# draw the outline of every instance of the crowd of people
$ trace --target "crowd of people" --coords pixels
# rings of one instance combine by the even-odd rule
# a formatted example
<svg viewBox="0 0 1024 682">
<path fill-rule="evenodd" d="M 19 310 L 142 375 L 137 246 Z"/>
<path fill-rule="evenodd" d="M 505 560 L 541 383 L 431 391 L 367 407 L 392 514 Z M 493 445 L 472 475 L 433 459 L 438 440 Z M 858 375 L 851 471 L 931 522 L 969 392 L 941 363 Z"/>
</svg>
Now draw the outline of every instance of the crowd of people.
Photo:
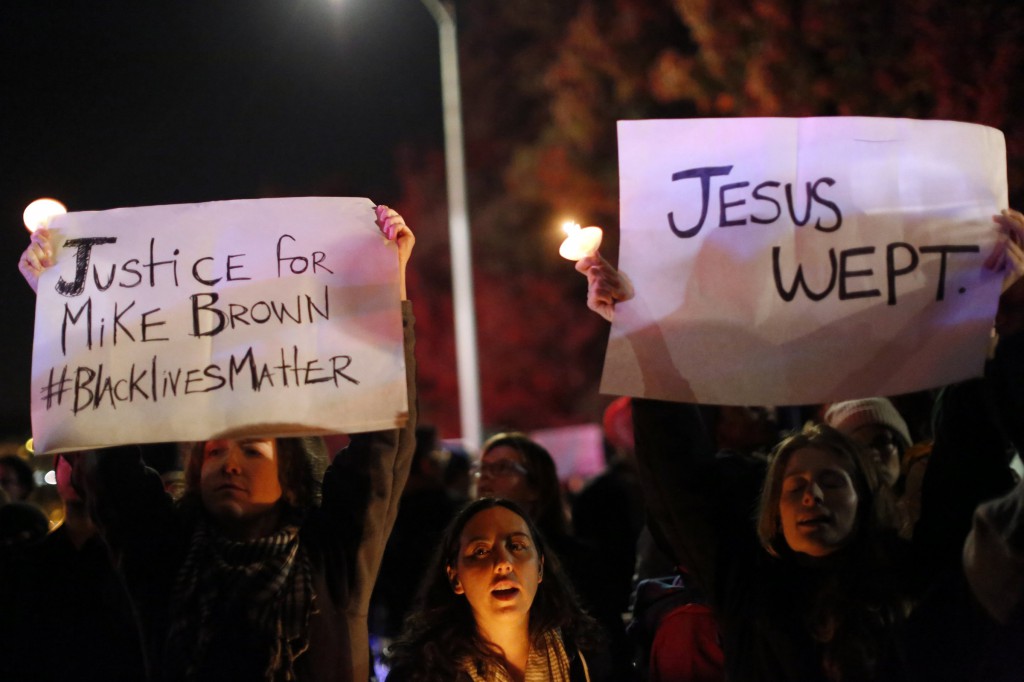
<svg viewBox="0 0 1024 682">
<path fill-rule="evenodd" d="M 605 414 L 607 469 L 578 494 L 568 495 L 550 452 L 524 432 L 497 433 L 483 445 L 466 479 L 468 457 L 441 450 L 431 429 L 417 425 L 413 317 L 403 275 L 416 239 L 400 215 L 381 205 L 375 212 L 382 234 L 397 245 L 410 416 L 404 428 L 352 435 L 350 445 L 334 455 L 320 438 L 215 439 L 191 445 L 183 461 L 183 492 L 176 496 L 136 446 L 59 454 L 53 462 L 65 521 L 47 535 L 45 523 L 4 535 L 0 565 L 0 680 L 295 680 L 498 681 L 815 682 L 1024 679 L 1024 490 L 1019 453 L 1024 446 L 1024 215 L 1008 210 L 995 218 L 1003 237 L 988 266 L 1008 272 L 995 326 L 998 340 L 983 377 L 915 398 L 933 417 L 908 421 L 910 398 L 872 396 L 804 409 L 713 407 L 646 399 L 616 399 Z M 607 318 L 634 294 L 630 279 L 595 253 L 576 266 L 588 279 L 588 307 Z M 55 258 L 51 235 L 44 229 L 35 233 L 18 266 L 33 289 Z M 33 484 L 30 468 L 0 459 L 5 509 L 21 512 Z"/>
</svg>

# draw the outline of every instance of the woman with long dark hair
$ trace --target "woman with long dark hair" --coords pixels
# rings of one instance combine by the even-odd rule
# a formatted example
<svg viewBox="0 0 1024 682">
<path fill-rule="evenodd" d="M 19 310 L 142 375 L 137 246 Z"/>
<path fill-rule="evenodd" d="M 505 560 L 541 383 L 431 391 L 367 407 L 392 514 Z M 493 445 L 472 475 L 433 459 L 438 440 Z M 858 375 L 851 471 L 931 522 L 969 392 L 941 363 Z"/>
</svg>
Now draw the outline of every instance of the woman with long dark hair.
<svg viewBox="0 0 1024 682">
<path fill-rule="evenodd" d="M 544 536 L 549 551 L 557 556 L 581 604 L 599 623 L 607 636 L 611 653 L 619 676 L 624 677 L 630 673 L 630 649 L 621 615 L 628 595 L 615 594 L 617 585 L 614 559 L 602 554 L 600 549 L 577 538 L 570 530 L 560 482 L 553 457 L 541 444 L 521 432 L 504 432 L 493 435 L 482 445 L 477 477 L 477 497 L 498 497 L 514 501 L 528 514 Z"/>
<path fill-rule="evenodd" d="M 551 554 L 533 521 L 517 504 L 505 499 L 483 498 L 465 507 L 448 527 L 420 593 L 418 608 L 407 618 L 405 631 L 391 649 L 392 670 L 388 680 L 419 682 L 496 680 L 517 682 L 537 680 L 570 681 L 600 679 L 594 668 L 591 654 L 601 638 L 596 623 L 580 609 L 555 556 Z"/>
</svg>

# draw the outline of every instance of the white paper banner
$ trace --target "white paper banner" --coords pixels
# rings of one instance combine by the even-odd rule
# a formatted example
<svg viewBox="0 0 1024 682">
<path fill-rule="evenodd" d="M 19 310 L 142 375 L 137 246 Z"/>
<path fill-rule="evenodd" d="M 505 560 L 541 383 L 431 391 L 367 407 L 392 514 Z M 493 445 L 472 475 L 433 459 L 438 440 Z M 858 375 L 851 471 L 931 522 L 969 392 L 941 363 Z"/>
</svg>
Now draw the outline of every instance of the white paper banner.
<svg viewBox="0 0 1024 682">
<path fill-rule="evenodd" d="M 632 278 L 637 298 L 616 307 L 601 392 L 716 404 L 806 404 L 877 395 L 893 395 L 951 383 L 980 374 L 998 297 L 1001 277 L 982 268 L 997 235 L 991 216 L 1007 205 L 1005 146 L 1002 132 L 983 126 L 950 122 L 871 118 L 626 120 L 618 123 L 621 206 L 620 268 Z"/>
<path fill-rule="evenodd" d="M 289 198 L 132 208 L 67 214 L 52 221 L 57 263 L 40 278 L 36 313 L 31 406 L 34 441 L 37 453 L 132 443 L 202 440 L 224 434 L 298 435 L 375 430 L 405 423 L 407 408 L 396 247 L 384 239 L 375 224 L 373 206 L 366 198 Z"/>
</svg>

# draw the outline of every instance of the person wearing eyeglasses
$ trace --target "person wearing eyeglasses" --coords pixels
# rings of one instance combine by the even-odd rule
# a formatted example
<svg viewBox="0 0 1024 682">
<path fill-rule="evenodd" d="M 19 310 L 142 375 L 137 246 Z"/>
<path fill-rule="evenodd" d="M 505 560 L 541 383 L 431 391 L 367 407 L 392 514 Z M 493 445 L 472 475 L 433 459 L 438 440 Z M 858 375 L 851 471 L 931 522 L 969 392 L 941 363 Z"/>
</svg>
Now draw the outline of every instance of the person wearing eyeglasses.
<svg viewBox="0 0 1024 682">
<path fill-rule="evenodd" d="M 512 500 L 524 508 L 549 540 L 554 537 L 568 535 L 568 527 L 556 468 L 553 459 L 546 449 L 522 433 L 510 432 L 497 434 L 486 441 L 481 450 L 481 460 L 474 470 L 476 482 L 477 498 L 488 497 L 498 497 Z"/>
<path fill-rule="evenodd" d="M 476 484 L 476 498 L 501 498 L 511 500 L 524 509 L 539 528 L 551 550 L 561 561 L 583 606 L 603 627 L 610 641 L 613 658 L 612 664 L 618 676 L 628 674 L 629 659 L 624 625 L 621 615 L 606 594 L 614 583 L 614 574 L 610 561 L 595 548 L 572 535 L 554 459 L 545 448 L 521 432 L 496 433 L 481 447 L 481 459 L 473 471 Z"/>
</svg>

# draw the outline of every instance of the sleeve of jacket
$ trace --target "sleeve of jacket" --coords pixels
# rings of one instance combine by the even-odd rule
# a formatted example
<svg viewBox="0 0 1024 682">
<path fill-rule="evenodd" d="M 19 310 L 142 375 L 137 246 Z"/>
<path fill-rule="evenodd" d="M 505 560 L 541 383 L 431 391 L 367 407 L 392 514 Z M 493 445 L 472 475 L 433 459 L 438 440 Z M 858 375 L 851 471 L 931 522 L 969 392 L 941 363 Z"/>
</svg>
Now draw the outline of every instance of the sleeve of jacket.
<svg viewBox="0 0 1024 682">
<path fill-rule="evenodd" d="M 919 566 L 926 580 L 943 569 L 953 569 L 959 565 L 964 540 L 971 528 L 975 508 L 981 503 L 1004 494 L 1014 486 L 1013 473 L 1009 465 L 1013 452 L 1012 433 L 1020 428 L 1018 415 L 1006 415 L 1006 407 L 1023 404 L 1020 399 L 1022 343 L 1023 335 L 1019 334 L 1014 338 L 1001 342 L 995 359 L 987 365 L 985 378 L 967 381 L 944 388 L 936 402 L 934 414 L 934 444 L 922 485 L 921 514 L 914 531 L 913 540 Z"/>
<path fill-rule="evenodd" d="M 408 477 L 415 446 L 417 415 L 414 345 L 414 319 L 410 302 L 402 301 L 402 311 L 405 361 L 409 411 L 405 427 L 354 435 L 349 446 L 337 456 L 325 474 L 321 509 L 324 517 L 332 528 L 340 545 L 334 545 L 344 556 L 339 558 L 347 565 L 347 602 L 345 606 L 352 651 L 353 679 L 368 679 L 369 650 L 367 622 L 370 599 L 388 537 L 395 522 L 400 498 Z"/>
<path fill-rule="evenodd" d="M 156 567 L 167 562 L 167 556 L 176 549 L 180 524 L 172 499 L 166 492 L 160 476 L 143 462 L 139 448 L 135 446 L 120 446 L 81 454 L 83 460 L 75 472 L 75 484 L 84 488 L 90 511 L 110 547 L 126 564 Z"/>
<path fill-rule="evenodd" d="M 972 592 L 990 616 L 1003 625 L 1014 625 L 1017 631 L 1024 631 L 1024 481 L 1020 481 L 1007 495 L 979 506 L 974 515 L 973 527 L 964 545 L 963 566 Z"/>
<path fill-rule="evenodd" d="M 713 516 L 712 488 L 708 485 L 713 463 L 712 446 L 697 406 L 644 399 L 633 399 L 633 413 L 636 454 L 651 530 L 662 549 L 668 552 L 673 561 L 693 574 L 710 593 L 712 586 L 717 539 Z"/>
<path fill-rule="evenodd" d="M 166 628 L 171 589 L 187 540 L 187 529 L 170 496 L 166 493 L 160 476 L 153 470 L 145 466 L 138 447 L 124 446 L 78 455 L 84 459 L 75 467 L 74 478 L 76 487 L 85 492 L 86 501 L 122 576 L 137 613 L 138 624 L 150 656 L 158 657 Z"/>
</svg>

